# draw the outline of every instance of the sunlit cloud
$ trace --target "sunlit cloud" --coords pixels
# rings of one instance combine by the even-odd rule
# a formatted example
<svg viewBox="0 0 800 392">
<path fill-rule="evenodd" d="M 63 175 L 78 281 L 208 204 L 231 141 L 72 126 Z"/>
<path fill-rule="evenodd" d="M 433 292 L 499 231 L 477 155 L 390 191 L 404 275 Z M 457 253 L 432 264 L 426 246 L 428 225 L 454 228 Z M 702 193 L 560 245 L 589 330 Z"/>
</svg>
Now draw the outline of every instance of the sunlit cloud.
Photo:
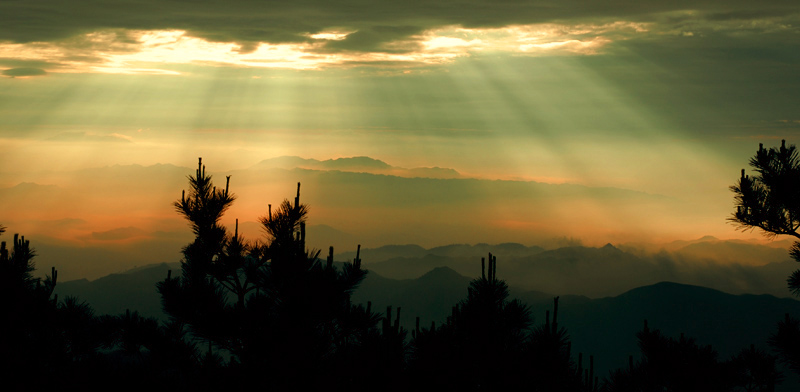
<svg viewBox="0 0 800 392">
<path fill-rule="evenodd" d="M 324 32 L 313 34 L 306 35 L 312 39 L 321 40 L 331 40 L 338 41 L 346 39 L 346 37 L 353 32 L 328 31 Z"/>
<path fill-rule="evenodd" d="M 86 69 L 73 69 L 72 72 L 89 72 L 109 74 L 132 75 L 180 75 L 181 73 L 177 71 L 173 71 L 155 68 L 143 68 L 127 67 L 117 64 L 110 66 L 89 67 Z"/>
<path fill-rule="evenodd" d="M 382 50 L 366 52 L 330 49 L 328 42 L 345 40 L 353 32 L 330 31 L 307 35 L 309 42 L 275 44 L 263 42 L 246 49 L 234 42 L 213 42 L 193 36 L 183 30 L 138 30 L 93 32 L 61 42 L 8 43 L 0 44 L 0 57 L 29 61 L 44 61 L 51 65 L 49 72 L 136 74 L 152 74 L 175 75 L 181 73 L 168 66 L 190 64 L 194 65 L 312 70 L 336 67 L 368 66 L 379 67 L 416 67 L 443 64 L 478 53 L 495 52 L 528 55 L 597 55 L 604 46 L 623 38 L 622 34 L 641 33 L 648 32 L 645 24 L 631 22 L 616 22 L 599 25 L 571 25 L 545 24 L 514 26 L 499 28 L 467 28 L 452 26 L 433 29 L 411 37 L 383 44 Z"/>
<path fill-rule="evenodd" d="M 481 45 L 482 41 L 478 39 L 474 39 L 470 41 L 467 41 L 461 38 L 450 37 L 446 36 L 436 36 L 423 42 L 423 44 L 426 50 L 434 50 L 446 48 L 461 48 Z"/>
<path fill-rule="evenodd" d="M 474 50 L 487 51 L 500 51 L 518 54 L 555 55 L 576 54 L 589 55 L 598 54 L 600 48 L 613 42 L 628 39 L 636 35 L 649 32 L 649 24 L 630 22 L 618 21 L 613 23 L 597 24 L 579 24 L 575 25 L 553 24 L 520 25 L 489 29 L 475 29 L 455 28 L 432 31 L 427 36 L 426 43 L 432 42 L 437 43 L 436 47 L 444 47 L 447 42 L 452 47 L 468 47 Z"/>
<path fill-rule="evenodd" d="M 62 41 L 24 43 L 0 43 L 0 58 L 45 62 L 51 65 L 40 72 L 60 72 L 176 75 L 181 73 L 169 67 L 177 65 L 195 65 L 255 68 L 314 70 L 337 67 L 371 66 L 377 68 L 411 68 L 447 64 L 459 58 L 488 53 L 500 53 L 529 56 L 597 55 L 616 42 L 651 36 L 675 35 L 688 38 L 721 32 L 732 35 L 768 33 L 793 29 L 793 25 L 782 18 L 716 20 L 695 10 L 662 14 L 661 21 L 648 23 L 624 21 L 590 24 L 543 23 L 492 28 L 465 28 L 457 25 L 437 27 L 412 36 L 382 44 L 378 50 L 356 51 L 329 46 L 333 42 L 342 42 L 357 31 L 332 30 L 306 35 L 308 42 L 276 43 L 263 42 L 245 47 L 235 42 L 214 42 L 194 36 L 184 30 L 117 30 L 93 32 Z M 18 70 L 8 69 L 1 71 L 9 77 Z"/>
</svg>

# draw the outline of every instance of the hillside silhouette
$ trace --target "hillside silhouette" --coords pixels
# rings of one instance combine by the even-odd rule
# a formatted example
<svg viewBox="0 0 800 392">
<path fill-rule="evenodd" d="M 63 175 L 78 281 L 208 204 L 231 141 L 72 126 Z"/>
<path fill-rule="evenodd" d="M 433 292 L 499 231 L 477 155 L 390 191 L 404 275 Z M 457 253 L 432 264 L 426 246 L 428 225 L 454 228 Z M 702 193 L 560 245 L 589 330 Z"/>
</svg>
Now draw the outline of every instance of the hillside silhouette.
<svg viewBox="0 0 800 392">
<path fill-rule="evenodd" d="M 671 252 L 648 253 L 607 244 L 601 247 L 569 246 L 546 250 L 537 246 L 524 246 L 519 244 L 477 245 L 455 245 L 425 249 L 411 245 L 365 249 L 362 254 L 376 257 L 364 265 L 370 270 L 387 277 L 405 279 L 418 277 L 437 267 L 448 267 L 468 277 L 479 273 L 469 257 L 469 253 L 488 249 L 496 254 L 509 255 L 503 261 L 503 268 L 509 273 L 508 280 L 510 285 L 518 288 L 556 293 L 584 295 L 591 297 L 613 296 L 637 287 L 668 281 L 709 287 L 732 293 L 765 293 L 785 297 L 790 294 L 780 286 L 794 266 L 784 250 L 760 245 L 713 241 L 678 248 Z M 742 263 L 722 262 L 726 259 L 709 260 L 702 258 L 712 250 L 738 254 Z M 762 260 L 758 264 L 751 260 Z"/>
<path fill-rule="evenodd" d="M 639 358 L 636 333 L 640 331 L 642 320 L 647 319 L 667 336 L 678 336 L 682 333 L 695 338 L 702 344 L 710 344 L 725 358 L 752 344 L 761 349 L 768 349 L 767 341 L 777 322 L 787 312 L 800 316 L 800 302 L 787 298 L 779 298 L 768 295 L 734 295 L 703 287 L 666 282 L 640 287 L 616 296 L 594 299 L 583 296 L 560 295 L 559 319 L 569 328 L 573 349 L 595 354 L 597 375 L 604 376 L 611 370 L 627 366 L 628 355 Z M 401 307 L 400 324 L 408 330 L 413 330 L 417 316 L 426 327 L 432 322 L 440 324 L 450 315 L 453 305 L 464 298 L 470 279 L 446 267 L 439 267 L 418 278 L 401 280 L 387 278 L 371 271 L 353 295 L 353 302 L 364 304 L 371 302 L 373 309 L 384 309 L 388 306 Z M 60 283 L 55 292 L 77 296 L 91 303 L 107 303 L 109 308 L 96 307 L 112 314 L 118 313 L 135 303 L 142 303 L 142 314 L 164 318 L 160 308 L 159 297 L 152 286 L 162 278 L 168 269 L 175 269 L 176 265 L 161 264 L 139 269 L 90 282 L 78 281 Z M 552 299 L 556 294 L 516 289 L 512 285 L 510 293 L 532 308 L 536 320 L 542 321 L 544 312 L 552 307 Z M 141 287 L 149 287 L 151 292 L 145 298 L 134 299 Z M 116 287 L 112 292 L 106 287 Z"/>
</svg>

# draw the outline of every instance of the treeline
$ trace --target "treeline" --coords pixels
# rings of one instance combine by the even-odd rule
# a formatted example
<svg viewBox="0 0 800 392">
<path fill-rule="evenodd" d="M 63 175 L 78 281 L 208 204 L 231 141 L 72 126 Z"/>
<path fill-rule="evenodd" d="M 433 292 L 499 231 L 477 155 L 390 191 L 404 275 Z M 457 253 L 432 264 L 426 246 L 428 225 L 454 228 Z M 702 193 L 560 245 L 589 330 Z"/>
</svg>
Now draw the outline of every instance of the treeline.
<svg viewBox="0 0 800 392">
<path fill-rule="evenodd" d="M 189 221 L 196 240 L 184 247 L 181 272 L 169 273 L 157 286 L 170 321 L 165 324 L 130 311 L 118 316 L 96 315 L 89 305 L 71 297 L 60 300 L 53 294 L 58 272 L 54 269 L 44 279 L 32 278 L 34 253 L 28 241 L 15 235 L 12 247 L 0 249 L 0 297 L 9 318 L 0 324 L 1 350 L 10 365 L 2 367 L 2 384 L 12 390 L 40 390 L 66 386 L 84 389 L 136 390 L 146 388 L 181 390 L 209 390 L 253 387 L 277 390 L 321 389 L 341 391 L 425 389 L 502 391 L 509 390 L 552 391 L 772 391 L 781 379 L 774 356 L 750 346 L 729 360 L 721 360 L 711 346 L 699 346 L 692 338 L 668 338 L 646 325 L 638 335 L 642 358 L 606 376 L 595 374 L 593 353 L 573 353 L 567 329 L 558 323 L 558 297 L 541 325 L 534 325 L 531 308 L 516 300 L 510 300 L 506 283 L 498 277 L 495 255 L 482 259 L 482 276 L 471 282 L 466 298 L 455 305 L 446 321 L 422 326 L 419 317 L 413 330 L 407 331 L 399 323 L 401 308 L 378 310 L 351 302 L 351 296 L 366 275 L 359 256 L 341 266 L 336 266 L 332 247 L 323 261 L 319 252 L 305 248 L 305 223 L 309 208 L 300 202 L 300 184 L 293 202 L 286 200 L 261 218 L 267 240 L 251 242 L 220 225 L 220 219 L 235 199 L 228 187 L 217 189 L 200 161 L 195 177 L 190 177 L 190 189 L 173 205 Z"/>
</svg>

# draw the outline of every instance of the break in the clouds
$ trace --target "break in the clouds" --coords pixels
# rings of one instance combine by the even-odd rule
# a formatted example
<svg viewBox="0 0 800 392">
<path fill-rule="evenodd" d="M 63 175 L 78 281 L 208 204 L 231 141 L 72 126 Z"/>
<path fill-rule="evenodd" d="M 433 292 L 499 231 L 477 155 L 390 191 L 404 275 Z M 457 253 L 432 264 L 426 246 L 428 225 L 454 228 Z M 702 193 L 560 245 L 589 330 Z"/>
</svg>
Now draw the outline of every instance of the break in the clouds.
<svg viewBox="0 0 800 392">
<path fill-rule="evenodd" d="M 349 1 L 256 2 L 243 0 L 224 2 L 145 1 L 105 2 L 97 0 L 80 0 L 71 2 L 43 1 L 33 4 L 23 1 L 7 1 L 0 4 L 0 66 L 16 61 L 45 62 L 47 71 L 155 74 L 176 74 L 162 64 L 185 63 L 247 67 L 314 69 L 336 66 L 427 66 L 450 62 L 456 58 L 496 51 L 525 55 L 593 55 L 609 50 L 615 43 L 632 39 L 665 40 L 671 37 L 722 40 L 727 38 L 769 34 L 772 41 L 782 41 L 797 34 L 799 4 L 792 1 L 749 2 L 627 1 L 599 4 L 588 1 L 545 2 L 539 1 L 513 1 L 491 2 L 482 0 L 421 2 Z M 670 45 L 693 45 L 697 43 L 684 40 Z"/>
</svg>

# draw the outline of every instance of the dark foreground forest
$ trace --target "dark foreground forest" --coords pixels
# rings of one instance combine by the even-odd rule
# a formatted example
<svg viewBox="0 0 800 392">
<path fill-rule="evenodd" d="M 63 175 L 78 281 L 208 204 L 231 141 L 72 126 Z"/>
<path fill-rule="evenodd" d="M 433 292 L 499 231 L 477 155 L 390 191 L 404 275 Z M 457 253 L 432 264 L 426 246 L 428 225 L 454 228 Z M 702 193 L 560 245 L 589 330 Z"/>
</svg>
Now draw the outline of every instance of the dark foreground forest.
<svg viewBox="0 0 800 392">
<path fill-rule="evenodd" d="M 735 355 L 723 359 L 712 346 L 702 345 L 690 336 L 667 336 L 643 319 L 637 337 L 641 353 L 636 361 L 632 355 L 627 366 L 604 375 L 595 371 L 595 353 L 574 352 L 567 326 L 559 321 L 559 297 L 555 297 L 542 322 L 535 324 L 529 305 L 511 298 L 494 254 L 480 259 L 482 275 L 471 281 L 463 299 L 453 305 L 447 320 L 419 320 L 408 330 L 400 324 L 401 308 L 372 309 L 371 303 L 354 303 L 353 294 L 366 277 L 359 254 L 349 263 L 334 263 L 333 247 L 322 259 L 320 251 L 307 249 L 305 227 L 308 207 L 300 202 L 300 183 L 294 201 L 286 200 L 260 218 L 267 238 L 254 243 L 220 225 L 220 219 L 235 199 L 228 186 L 216 188 L 200 162 L 188 190 L 173 205 L 189 222 L 196 239 L 184 248 L 180 271 L 171 271 L 156 285 L 168 322 L 141 316 L 133 309 L 117 315 L 98 315 L 80 298 L 54 296 L 58 273 L 55 269 L 43 279 L 33 277 L 35 253 L 29 242 L 16 234 L 10 247 L 4 241 L 0 253 L 0 295 L 7 318 L 0 325 L 0 348 L 10 364 L 1 368 L 4 390 L 41 390 L 55 388 L 138 390 L 145 388 L 181 390 L 212 390 L 248 387 L 270 390 L 302 390 L 314 388 L 343 391 L 378 390 L 690 391 L 774 391 L 784 378 L 779 366 L 800 373 L 800 321 L 788 316 L 776 320 L 769 351 L 754 346 L 744 347 Z M 749 204 L 750 178 L 744 176 L 738 185 L 743 205 L 736 215 L 745 223 L 759 213 L 757 204 Z M 771 159 L 780 159 L 783 150 L 776 150 Z"/>
</svg>

